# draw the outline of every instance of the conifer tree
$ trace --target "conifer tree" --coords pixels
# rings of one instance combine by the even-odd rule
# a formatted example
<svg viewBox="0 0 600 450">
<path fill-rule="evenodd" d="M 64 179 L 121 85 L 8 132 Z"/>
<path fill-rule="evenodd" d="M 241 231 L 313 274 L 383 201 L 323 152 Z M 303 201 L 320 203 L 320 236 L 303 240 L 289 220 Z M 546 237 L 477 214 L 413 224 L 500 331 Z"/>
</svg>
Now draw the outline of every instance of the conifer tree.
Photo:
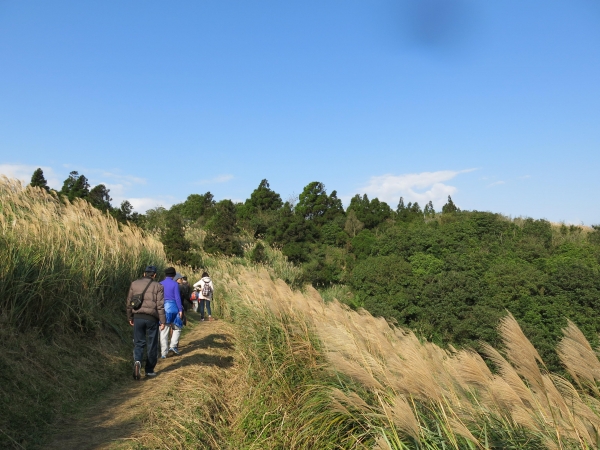
<svg viewBox="0 0 600 450">
<path fill-rule="evenodd" d="M 442 208 L 442 213 L 449 213 L 460 212 L 460 209 L 456 206 L 452 200 L 450 194 L 448 197 L 448 201 Z"/>
<path fill-rule="evenodd" d="M 423 212 L 425 216 L 435 216 L 435 211 L 431 200 L 426 205 Z"/>
<path fill-rule="evenodd" d="M 35 187 L 39 187 L 44 189 L 48 192 L 49 192 L 49 188 L 47 184 L 47 181 L 44 176 L 43 171 L 41 168 L 37 168 L 34 172 L 31 179 L 30 186 Z"/>
<path fill-rule="evenodd" d="M 166 212 L 165 223 L 166 227 L 161 234 L 161 240 L 164 246 L 164 249 L 168 259 L 176 263 L 184 264 L 188 264 L 188 252 L 190 248 L 190 242 L 186 239 L 185 235 L 183 222 L 180 215 L 172 211 Z"/>
<path fill-rule="evenodd" d="M 406 208 L 403 197 L 400 197 L 396 212 L 399 214 L 401 214 Z"/>
<path fill-rule="evenodd" d="M 208 233 L 204 241 L 204 249 L 209 253 L 220 253 L 230 256 L 243 256 L 243 249 L 239 240 L 235 235 L 238 231 L 236 216 L 236 208 L 231 200 L 225 199 L 215 204 L 215 211 L 206 226 Z"/>
<path fill-rule="evenodd" d="M 268 180 L 263 179 L 260 183 L 257 189 L 252 192 L 250 198 L 245 202 L 247 206 L 255 210 L 264 211 L 276 210 L 282 207 L 283 203 L 279 194 L 271 189 Z"/>
<path fill-rule="evenodd" d="M 64 182 L 60 193 L 66 196 L 70 202 L 77 198 L 87 198 L 89 194 L 89 190 L 90 186 L 87 179 L 84 175 L 79 175 L 78 171 L 71 171 L 69 176 Z"/>
<path fill-rule="evenodd" d="M 111 203 L 112 199 L 109 194 L 110 190 L 106 188 L 105 184 L 99 184 L 90 191 L 88 199 L 91 204 L 102 211 L 107 211 L 111 209 Z"/>
</svg>

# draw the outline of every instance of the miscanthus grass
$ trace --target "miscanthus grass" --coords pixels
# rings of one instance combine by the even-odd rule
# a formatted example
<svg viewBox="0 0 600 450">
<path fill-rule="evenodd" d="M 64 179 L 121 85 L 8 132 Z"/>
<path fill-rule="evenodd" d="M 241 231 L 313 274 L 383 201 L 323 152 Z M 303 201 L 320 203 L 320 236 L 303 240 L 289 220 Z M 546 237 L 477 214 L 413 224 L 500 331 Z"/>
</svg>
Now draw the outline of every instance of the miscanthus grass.
<svg viewBox="0 0 600 450">
<path fill-rule="evenodd" d="M 498 350 L 482 342 L 481 351 L 445 349 L 418 339 L 412 332 L 394 327 L 364 311 L 354 311 L 335 300 L 325 303 L 317 291 L 309 287 L 303 292 L 291 290 L 282 280 L 275 280 L 263 269 L 243 268 L 225 283 L 233 319 L 243 322 L 245 349 L 250 360 L 249 383 L 253 387 L 241 403 L 240 414 L 232 423 L 239 436 L 241 448 L 291 448 L 480 449 L 505 448 L 534 449 L 595 449 L 600 447 L 600 398 L 598 391 L 600 364 L 595 352 L 574 324 L 570 323 L 557 351 L 575 383 L 547 370 L 537 351 L 526 337 L 510 313 L 498 324 L 504 345 Z"/>
<path fill-rule="evenodd" d="M 37 328 L 46 334 L 67 328 L 84 331 L 93 329 L 107 312 L 121 311 L 124 295 L 131 280 L 138 277 L 146 264 L 153 264 L 163 268 L 166 263 L 162 244 L 135 227 L 121 226 L 110 216 L 99 211 L 86 202 L 81 200 L 70 203 L 63 201 L 39 188 L 24 187 L 17 181 L 2 178 L 0 183 L 0 312 L 2 320 L 21 329 Z"/>
</svg>

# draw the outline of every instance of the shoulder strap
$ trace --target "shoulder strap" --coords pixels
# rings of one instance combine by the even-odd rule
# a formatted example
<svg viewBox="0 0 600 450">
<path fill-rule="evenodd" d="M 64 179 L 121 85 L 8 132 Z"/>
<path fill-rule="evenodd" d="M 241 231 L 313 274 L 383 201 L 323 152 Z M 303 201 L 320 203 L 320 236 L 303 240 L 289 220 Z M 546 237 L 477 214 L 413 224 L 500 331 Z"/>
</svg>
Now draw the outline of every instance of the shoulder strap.
<svg viewBox="0 0 600 450">
<path fill-rule="evenodd" d="M 150 285 L 153 281 L 151 278 L 150 281 L 147 285 L 143 291 L 141 295 L 142 300 L 143 302 L 144 295 L 149 287 Z"/>
</svg>

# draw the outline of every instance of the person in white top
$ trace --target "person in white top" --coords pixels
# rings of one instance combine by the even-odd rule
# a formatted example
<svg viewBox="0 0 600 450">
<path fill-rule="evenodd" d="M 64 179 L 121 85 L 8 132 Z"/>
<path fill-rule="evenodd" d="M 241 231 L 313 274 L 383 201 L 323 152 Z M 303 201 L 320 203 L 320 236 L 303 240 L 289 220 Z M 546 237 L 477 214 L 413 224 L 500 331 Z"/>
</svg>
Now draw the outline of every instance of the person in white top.
<svg viewBox="0 0 600 450">
<path fill-rule="evenodd" d="M 213 283 L 208 273 L 206 271 L 202 273 L 202 278 L 198 282 L 193 285 L 195 289 L 199 291 L 199 301 L 201 320 L 204 321 L 204 315 L 205 305 L 208 315 L 208 320 L 210 321 L 214 320 L 211 313 L 211 301 L 213 297 L 214 287 Z"/>
</svg>

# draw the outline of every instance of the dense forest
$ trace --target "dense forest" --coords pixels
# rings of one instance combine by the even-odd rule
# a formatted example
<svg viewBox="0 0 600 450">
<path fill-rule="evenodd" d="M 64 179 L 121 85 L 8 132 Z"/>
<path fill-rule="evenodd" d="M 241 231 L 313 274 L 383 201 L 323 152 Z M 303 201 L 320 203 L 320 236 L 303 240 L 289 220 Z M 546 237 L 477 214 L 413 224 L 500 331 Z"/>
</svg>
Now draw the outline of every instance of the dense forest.
<svg viewBox="0 0 600 450">
<path fill-rule="evenodd" d="M 595 345 L 600 326 L 600 227 L 567 226 L 529 218 L 510 219 L 498 213 L 460 210 L 451 199 L 437 212 L 431 201 L 423 208 L 417 203 L 406 203 L 401 197 L 395 209 L 376 198 L 356 195 L 345 210 L 335 191 L 327 192 L 322 182 L 311 182 L 296 199 L 284 202 L 264 179 L 242 204 L 228 200 L 216 201 L 210 192 L 190 195 L 184 202 L 167 209 L 159 207 L 142 214 L 133 213 L 131 205 L 126 201 L 119 207 L 112 207 L 108 189 L 102 184 L 91 189 L 85 177 L 73 171 L 57 195 L 70 199 L 83 198 L 123 223 L 132 222 L 144 230 L 159 235 L 170 260 L 197 267 L 202 267 L 202 255 L 214 253 L 235 257 L 249 250 L 253 261 L 266 263 L 265 245 L 278 249 L 303 272 L 299 284 L 309 283 L 321 290 L 336 289 L 338 299 L 354 308 L 363 307 L 374 315 L 415 330 L 417 334 L 440 344 L 477 346 L 480 340 L 498 345 L 497 324 L 510 310 L 550 368 L 556 370 L 561 367 L 554 349 L 568 318 L 576 323 Z M 32 177 L 32 185 L 48 189 L 39 168 Z M 203 239 L 189 239 L 190 231 L 198 231 Z"/>
</svg>

